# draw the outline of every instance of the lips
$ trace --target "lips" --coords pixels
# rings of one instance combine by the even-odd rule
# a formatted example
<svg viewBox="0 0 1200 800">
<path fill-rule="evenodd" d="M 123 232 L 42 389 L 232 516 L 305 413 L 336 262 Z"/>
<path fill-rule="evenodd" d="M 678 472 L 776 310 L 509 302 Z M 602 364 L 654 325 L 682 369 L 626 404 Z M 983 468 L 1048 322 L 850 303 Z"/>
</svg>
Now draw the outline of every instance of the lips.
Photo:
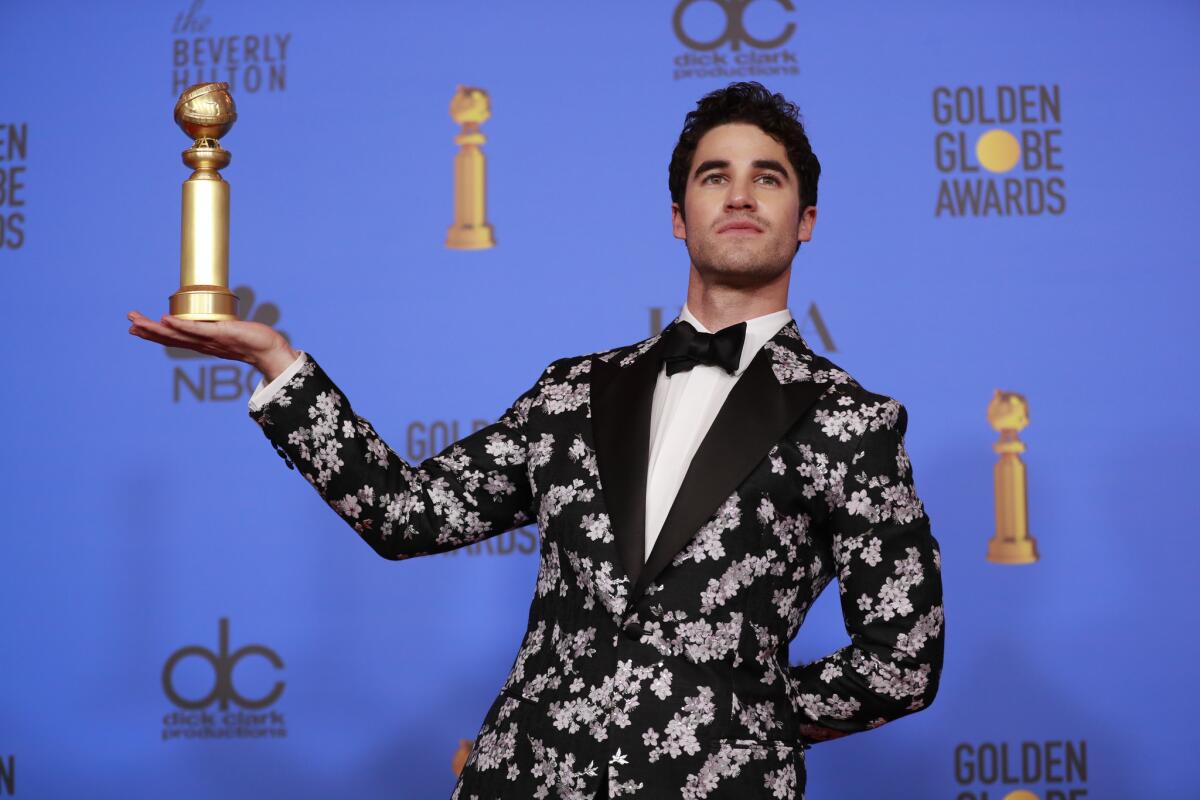
<svg viewBox="0 0 1200 800">
<path fill-rule="evenodd" d="M 762 232 L 762 228 L 752 222 L 746 221 L 735 221 L 720 226 L 717 230 L 717 234 L 756 234 Z"/>
</svg>

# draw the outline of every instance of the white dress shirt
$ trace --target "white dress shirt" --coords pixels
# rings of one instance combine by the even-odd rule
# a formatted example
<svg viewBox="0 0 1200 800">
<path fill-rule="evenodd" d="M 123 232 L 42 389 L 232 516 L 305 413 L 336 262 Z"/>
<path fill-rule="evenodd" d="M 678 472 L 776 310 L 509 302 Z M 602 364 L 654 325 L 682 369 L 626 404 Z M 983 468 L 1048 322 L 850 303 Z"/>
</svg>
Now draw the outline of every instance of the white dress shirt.
<svg viewBox="0 0 1200 800">
<path fill-rule="evenodd" d="M 645 550 L 644 557 L 648 557 L 694 456 L 728 395 L 761 347 L 791 320 L 790 310 L 785 309 L 748 320 L 738 369 L 732 376 L 719 366 L 700 365 L 668 377 L 664 366 L 660 369 L 653 397 L 650 428 L 650 452 L 647 476 Z M 685 304 L 679 317 L 700 332 L 711 333 L 696 319 Z"/>
<path fill-rule="evenodd" d="M 261 379 L 253 392 L 249 401 L 249 408 L 252 412 L 257 411 L 274 397 L 295 375 L 303 366 L 307 360 L 306 354 L 302 351 L 298 351 L 299 355 L 287 368 L 268 384 L 264 384 L 265 378 Z"/>
<path fill-rule="evenodd" d="M 646 503 L 645 558 L 650 553 L 695 453 L 731 390 L 761 347 L 792 319 L 790 310 L 785 309 L 748 320 L 739 366 L 733 376 L 716 366 L 702 364 L 668 377 L 664 368 L 660 368 L 653 396 L 650 427 L 650 450 L 647 478 Z M 260 381 L 249 401 L 250 411 L 256 411 L 272 399 L 294 376 L 308 359 L 301 350 L 300 356 L 269 384 Z M 693 315 L 685 304 L 679 317 L 700 332 L 711 333 Z"/>
</svg>

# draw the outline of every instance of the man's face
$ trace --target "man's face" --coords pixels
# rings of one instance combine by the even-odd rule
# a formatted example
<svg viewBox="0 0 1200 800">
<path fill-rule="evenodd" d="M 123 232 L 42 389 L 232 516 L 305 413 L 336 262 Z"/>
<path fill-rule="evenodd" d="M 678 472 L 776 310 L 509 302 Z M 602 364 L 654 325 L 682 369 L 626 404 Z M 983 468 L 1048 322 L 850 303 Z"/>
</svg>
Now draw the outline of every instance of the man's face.
<svg viewBox="0 0 1200 800">
<path fill-rule="evenodd" d="M 798 178 L 783 145 L 752 124 L 730 123 L 713 128 L 699 140 L 686 185 L 682 215 L 678 203 L 672 203 L 674 237 L 684 239 L 693 265 L 705 278 L 729 285 L 748 287 L 768 282 L 789 269 L 799 242 L 810 240 L 816 214 L 816 206 L 800 207 Z"/>
</svg>

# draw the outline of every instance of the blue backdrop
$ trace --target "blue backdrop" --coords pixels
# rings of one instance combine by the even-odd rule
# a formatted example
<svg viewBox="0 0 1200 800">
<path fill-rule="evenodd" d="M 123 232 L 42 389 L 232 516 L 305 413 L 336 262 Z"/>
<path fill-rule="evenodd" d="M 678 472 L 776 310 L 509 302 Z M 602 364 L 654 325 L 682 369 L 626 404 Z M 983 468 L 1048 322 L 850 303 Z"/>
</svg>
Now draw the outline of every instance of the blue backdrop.
<svg viewBox="0 0 1200 800">
<path fill-rule="evenodd" d="M 820 3 L 807 0 L 736 2 L 249 2 L 186 0 L 99 3 L 8 0 L 0 9 L 0 264 L 4 279 L 4 521 L 0 555 L 0 797 L 447 797 L 459 738 L 472 739 L 517 650 L 538 561 L 532 527 L 467 551 L 397 564 L 378 559 L 270 449 L 244 409 L 256 377 L 244 365 L 176 356 L 125 334 L 127 309 L 158 316 L 177 287 L 182 136 L 170 118 L 178 92 L 197 80 L 230 80 L 241 118 L 223 143 L 233 154 L 231 284 L 248 288 L 246 314 L 274 324 L 316 357 L 399 453 L 417 461 L 501 413 L 552 359 L 641 340 L 684 301 L 687 252 L 670 234 L 667 164 L 684 115 L 702 94 L 736 79 L 758 79 L 800 104 L 823 169 L 816 236 L 796 259 L 790 305 L 809 341 L 869 387 L 905 402 L 916 481 L 943 548 L 949 640 L 942 689 L 931 710 L 809 751 L 809 798 L 1003 798 L 1196 798 L 1196 514 L 1196 229 L 1200 6 L 1193 2 Z M 997 387 L 1027 395 L 1030 526 L 1042 559 L 1024 567 L 986 562 L 994 505 L 988 401 Z M 447 107 L 458 83 L 489 92 L 487 204 L 498 245 L 481 251 L 448 250 L 456 132 Z M 828 589 L 791 649 L 795 660 L 810 660 L 846 642 L 834 591 Z M 279 683 L 283 694 L 256 712 L 228 700 L 265 697 Z"/>
</svg>

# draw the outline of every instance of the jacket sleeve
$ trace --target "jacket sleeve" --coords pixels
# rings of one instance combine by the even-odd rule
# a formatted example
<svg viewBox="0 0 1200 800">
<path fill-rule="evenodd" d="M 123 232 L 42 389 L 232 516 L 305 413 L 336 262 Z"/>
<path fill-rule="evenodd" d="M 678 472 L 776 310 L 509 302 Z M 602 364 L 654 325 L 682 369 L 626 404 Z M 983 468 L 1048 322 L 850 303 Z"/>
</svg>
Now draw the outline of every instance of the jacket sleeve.
<svg viewBox="0 0 1200 800">
<path fill-rule="evenodd" d="M 851 644 L 817 661 L 792 668 L 793 692 L 802 737 L 809 742 L 827 740 L 870 729 L 928 706 L 936 693 L 943 659 L 943 607 L 939 547 L 913 485 L 911 466 L 902 442 L 908 421 L 904 407 L 889 399 L 841 461 L 831 459 L 828 524 L 843 616 Z"/>
<path fill-rule="evenodd" d="M 289 467 L 297 469 L 326 501 L 381 557 L 401 559 L 454 549 L 525 524 L 531 520 L 532 490 L 526 471 L 527 443 L 525 425 L 542 380 L 519 398 L 496 422 L 475 432 L 414 467 L 387 446 L 368 421 L 355 414 L 348 400 L 309 354 L 307 362 L 282 390 L 251 415 Z"/>
</svg>

